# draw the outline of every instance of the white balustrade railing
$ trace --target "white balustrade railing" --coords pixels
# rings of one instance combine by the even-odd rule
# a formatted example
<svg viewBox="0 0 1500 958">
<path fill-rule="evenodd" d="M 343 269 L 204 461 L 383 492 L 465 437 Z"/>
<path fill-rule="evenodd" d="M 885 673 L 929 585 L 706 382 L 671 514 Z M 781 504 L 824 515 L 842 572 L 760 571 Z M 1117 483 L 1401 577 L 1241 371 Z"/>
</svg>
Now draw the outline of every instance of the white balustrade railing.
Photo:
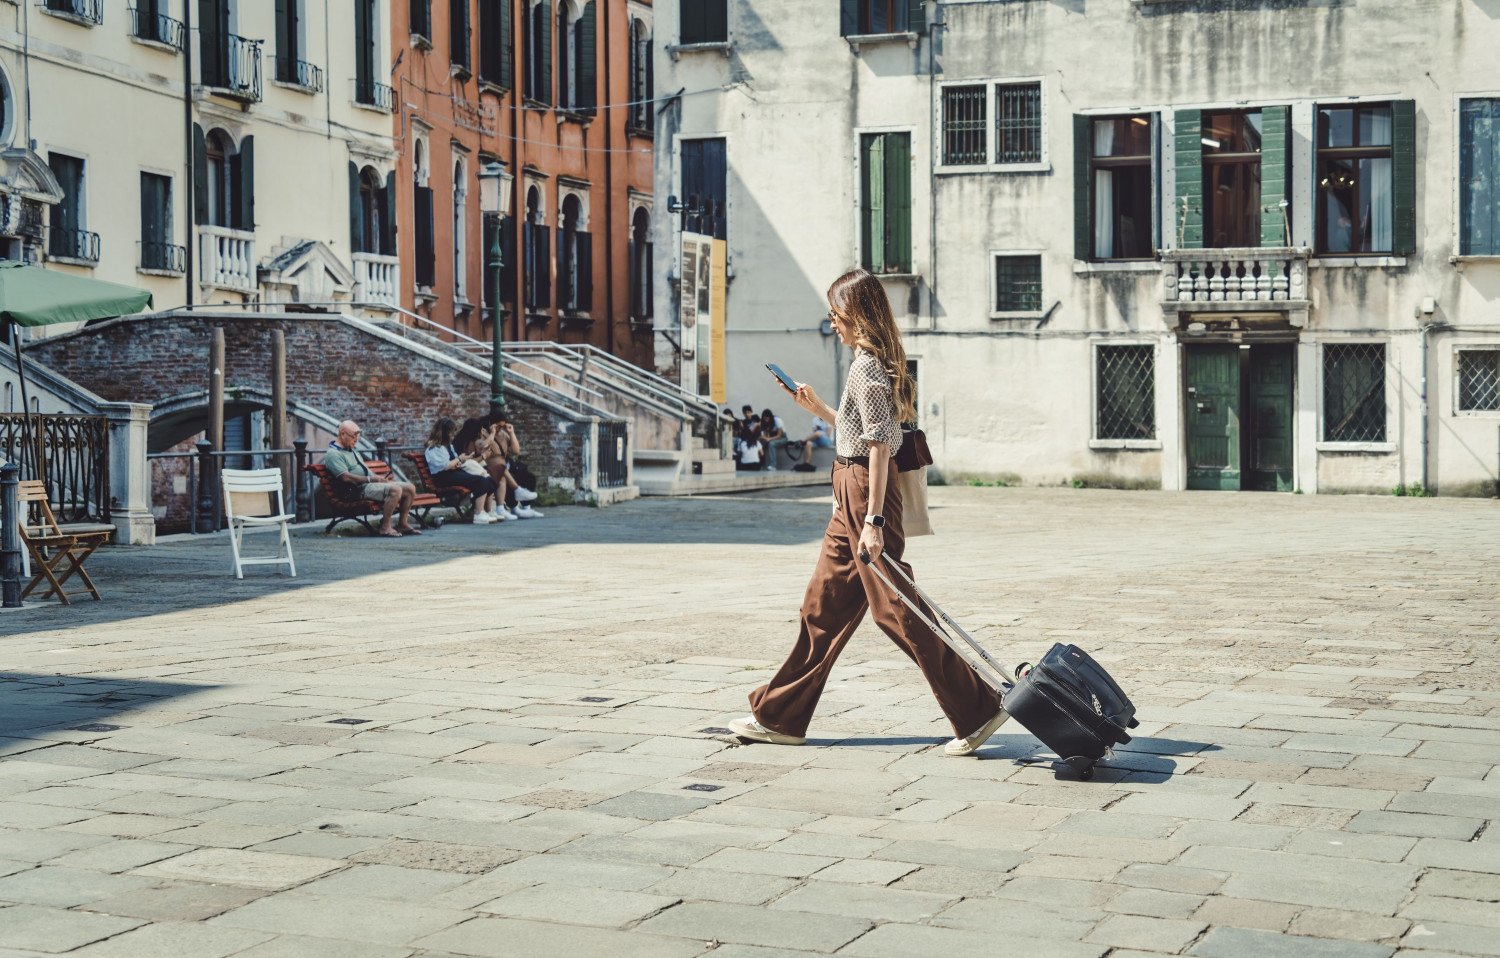
<svg viewBox="0 0 1500 958">
<path fill-rule="evenodd" d="M 201 284 L 239 291 L 252 292 L 257 288 L 257 272 L 254 257 L 254 233 L 222 227 L 205 225 L 198 227 L 200 236 L 199 271 Z"/>
<path fill-rule="evenodd" d="M 1169 303 L 1251 303 L 1299 302 L 1307 300 L 1308 250 L 1294 248 L 1239 248 L 1231 249 L 1163 250 L 1163 301 Z"/>
<path fill-rule="evenodd" d="M 399 261 L 397 257 L 371 253 L 355 252 L 353 256 L 358 291 L 356 298 L 362 302 L 387 304 L 393 307 L 399 305 Z"/>
</svg>

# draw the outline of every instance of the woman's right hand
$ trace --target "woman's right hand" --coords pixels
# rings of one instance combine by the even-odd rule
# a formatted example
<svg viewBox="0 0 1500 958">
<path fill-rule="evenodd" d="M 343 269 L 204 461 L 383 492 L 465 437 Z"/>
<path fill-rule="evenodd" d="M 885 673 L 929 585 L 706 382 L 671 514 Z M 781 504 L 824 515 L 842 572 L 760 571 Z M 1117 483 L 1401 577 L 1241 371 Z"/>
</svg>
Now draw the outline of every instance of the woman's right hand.
<svg viewBox="0 0 1500 958">
<path fill-rule="evenodd" d="M 824 405 L 811 386 L 804 383 L 798 383 L 798 387 L 794 396 L 797 405 L 807 411 L 816 415 L 820 415 Z"/>
</svg>

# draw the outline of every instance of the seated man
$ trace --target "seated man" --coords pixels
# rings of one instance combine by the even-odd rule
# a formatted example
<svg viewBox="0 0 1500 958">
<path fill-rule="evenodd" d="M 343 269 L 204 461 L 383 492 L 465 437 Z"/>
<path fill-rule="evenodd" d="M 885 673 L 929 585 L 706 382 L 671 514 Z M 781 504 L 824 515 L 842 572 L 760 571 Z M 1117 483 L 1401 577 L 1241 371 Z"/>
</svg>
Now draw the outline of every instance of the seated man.
<svg viewBox="0 0 1500 958">
<path fill-rule="evenodd" d="M 822 417 L 814 417 L 812 427 L 812 433 L 803 440 L 803 449 L 802 464 L 811 466 L 813 452 L 814 448 L 833 448 L 834 444 L 831 427 Z"/>
<path fill-rule="evenodd" d="M 382 520 L 378 535 L 386 537 L 400 537 L 404 535 L 421 535 L 420 531 L 410 525 L 409 516 L 416 490 L 412 483 L 393 481 L 377 481 L 356 448 L 361 431 L 355 422 L 347 420 L 340 424 L 337 437 L 325 453 L 322 463 L 332 477 L 350 487 L 362 498 L 383 503 Z M 392 528 L 392 518 L 398 503 L 400 507 L 399 526 Z"/>
</svg>

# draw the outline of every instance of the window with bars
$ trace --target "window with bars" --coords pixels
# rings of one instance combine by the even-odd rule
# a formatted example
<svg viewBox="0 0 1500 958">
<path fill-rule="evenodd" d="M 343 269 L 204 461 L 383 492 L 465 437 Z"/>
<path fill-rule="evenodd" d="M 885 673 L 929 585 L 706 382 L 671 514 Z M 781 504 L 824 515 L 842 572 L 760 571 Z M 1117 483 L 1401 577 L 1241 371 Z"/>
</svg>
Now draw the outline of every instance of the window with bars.
<svg viewBox="0 0 1500 958">
<path fill-rule="evenodd" d="M 947 165 L 982 165 L 988 163 L 987 134 L 988 118 L 987 89 L 985 85 L 945 86 L 942 99 L 943 163 Z"/>
<path fill-rule="evenodd" d="M 944 86 L 941 100 L 942 164 L 946 166 L 996 166 L 1038 164 L 1045 161 L 1041 82 L 1032 81 L 1008 83 L 967 83 Z"/>
<path fill-rule="evenodd" d="M 1096 399 L 1095 438 L 1101 440 L 1152 440 L 1156 438 L 1154 379 L 1155 348 L 1150 345 L 1099 345 L 1095 351 L 1095 379 Z"/>
<path fill-rule="evenodd" d="M 1385 345 L 1380 343 L 1326 344 L 1323 351 L 1323 440 L 1329 442 L 1384 442 L 1386 438 Z"/>
<path fill-rule="evenodd" d="M 1462 411 L 1500 411 L 1500 349 L 1481 350 L 1460 350 L 1458 354 L 1459 399 L 1458 408 Z"/>
<path fill-rule="evenodd" d="M 994 255 L 995 291 L 993 310 L 997 313 L 1040 313 L 1042 308 L 1041 255 Z"/>
<path fill-rule="evenodd" d="M 995 138 L 996 162 L 1002 164 L 1039 163 L 1042 159 L 1041 82 L 997 85 L 995 89 Z"/>
</svg>

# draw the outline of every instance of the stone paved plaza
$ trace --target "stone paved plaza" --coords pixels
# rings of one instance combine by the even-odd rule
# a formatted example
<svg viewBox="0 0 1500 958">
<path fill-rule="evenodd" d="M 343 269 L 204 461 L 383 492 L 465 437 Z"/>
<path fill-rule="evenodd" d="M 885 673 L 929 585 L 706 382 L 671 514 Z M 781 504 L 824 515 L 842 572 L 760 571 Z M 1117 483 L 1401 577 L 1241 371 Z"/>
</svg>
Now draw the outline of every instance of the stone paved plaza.
<svg viewBox="0 0 1500 958">
<path fill-rule="evenodd" d="M 738 745 L 721 731 L 793 641 L 797 606 L 830 503 L 824 489 L 552 511 L 544 521 L 455 528 L 401 542 L 300 532 L 297 581 L 258 568 L 236 583 L 223 538 L 103 552 L 91 563 L 107 600 L 0 615 L 0 954 L 209 958 L 512 956 L 1014 955 L 1090 958 L 1177 954 L 1230 958 L 1500 955 L 1500 663 L 1500 514 L 1494 501 L 934 488 L 937 537 L 912 543 L 919 578 L 1003 658 L 1034 658 L 1056 640 L 1093 650 L 1137 700 L 1142 728 L 1090 783 L 1053 770 L 1034 738 L 1008 724 L 976 760 L 943 757 L 944 724 L 917 671 L 869 624 L 849 644 L 805 748 Z"/>
</svg>

